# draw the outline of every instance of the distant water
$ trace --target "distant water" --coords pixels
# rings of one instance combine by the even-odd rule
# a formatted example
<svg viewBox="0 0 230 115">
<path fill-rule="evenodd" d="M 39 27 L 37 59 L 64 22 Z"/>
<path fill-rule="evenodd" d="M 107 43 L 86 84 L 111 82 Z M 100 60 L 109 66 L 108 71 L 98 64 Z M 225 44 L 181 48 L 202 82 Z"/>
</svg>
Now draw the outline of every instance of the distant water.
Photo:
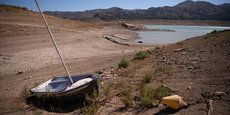
<svg viewBox="0 0 230 115">
<path fill-rule="evenodd" d="M 184 40 L 188 38 L 204 35 L 211 32 L 215 30 L 220 31 L 218 30 L 223 30 L 230 29 L 230 27 L 214 26 L 193 26 L 175 25 L 145 25 L 146 28 L 153 29 L 161 29 L 174 30 L 175 32 L 156 31 L 142 31 L 138 32 L 140 39 L 135 40 L 136 42 L 141 41 L 146 44 L 161 44 L 176 43 L 176 42 Z"/>
</svg>

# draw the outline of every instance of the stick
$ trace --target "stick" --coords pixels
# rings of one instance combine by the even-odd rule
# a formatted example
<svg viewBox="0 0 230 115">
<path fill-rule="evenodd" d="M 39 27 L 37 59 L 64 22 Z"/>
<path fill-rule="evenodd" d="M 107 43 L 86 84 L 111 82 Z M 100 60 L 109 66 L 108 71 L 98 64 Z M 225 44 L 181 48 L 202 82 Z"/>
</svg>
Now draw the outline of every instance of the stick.
<svg viewBox="0 0 230 115">
<path fill-rule="evenodd" d="M 48 31 L 53 43 L 58 54 L 61 61 L 68 76 L 72 84 L 73 84 L 73 81 L 71 77 L 67 67 L 61 54 L 58 47 L 56 42 L 50 29 L 44 15 L 41 10 L 39 6 L 39 4 L 37 0 L 35 0 L 37 6 L 42 16 L 44 22 Z"/>
<path fill-rule="evenodd" d="M 209 100 L 208 103 L 208 111 L 207 115 L 211 115 L 211 114 L 213 111 L 213 103 L 212 105 L 213 100 Z"/>
</svg>

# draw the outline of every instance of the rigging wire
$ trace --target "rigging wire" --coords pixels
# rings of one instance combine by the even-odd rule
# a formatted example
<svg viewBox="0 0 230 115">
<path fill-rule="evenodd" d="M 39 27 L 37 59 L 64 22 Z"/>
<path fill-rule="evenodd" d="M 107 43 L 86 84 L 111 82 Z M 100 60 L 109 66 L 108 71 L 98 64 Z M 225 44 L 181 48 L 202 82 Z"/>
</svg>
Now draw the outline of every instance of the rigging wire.
<svg viewBox="0 0 230 115">
<path fill-rule="evenodd" d="M 45 17 L 39 5 L 38 0 L 35 0 L 37 6 L 39 11 L 40 11 L 41 14 L 44 22 L 48 31 L 53 43 L 58 54 L 64 68 L 72 84 L 73 84 L 73 81 L 67 67 L 61 54 L 56 42 L 50 29 L 47 22 Z"/>
</svg>

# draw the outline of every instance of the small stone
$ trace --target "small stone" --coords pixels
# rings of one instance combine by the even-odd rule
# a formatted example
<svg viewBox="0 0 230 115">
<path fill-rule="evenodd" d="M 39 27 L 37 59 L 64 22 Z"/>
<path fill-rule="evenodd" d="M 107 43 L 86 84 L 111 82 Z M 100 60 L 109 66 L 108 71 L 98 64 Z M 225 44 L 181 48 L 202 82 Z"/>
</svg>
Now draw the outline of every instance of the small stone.
<svg viewBox="0 0 230 115">
<path fill-rule="evenodd" d="M 219 96 L 223 96 L 227 94 L 224 92 L 218 91 L 214 93 L 216 94 L 214 95 Z"/>
<path fill-rule="evenodd" d="M 190 58 L 191 61 L 198 61 L 198 58 L 194 57 L 195 58 Z"/>
<path fill-rule="evenodd" d="M 160 103 L 158 106 L 160 107 L 164 107 L 164 105 Z"/>
<path fill-rule="evenodd" d="M 200 53 L 205 51 L 203 50 L 199 50 Z"/>
<path fill-rule="evenodd" d="M 187 54 L 187 52 L 183 52 L 180 54 L 185 55 Z"/>
<path fill-rule="evenodd" d="M 185 48 L 177 48 L 179 49 L 175 49 L 174 52 L 179 52 L 185 50 Z"/>
<path fill-rule="evenodd" d="M 26 71 L 20 71 L 22 70 L 18 71 L 16 75 L 19 75 L 24 73 Z"/>
<path fill-rule="evenodd" d="M 138 41 L 138 43 L 143 43 L 143 41 Z"/>
<path fill-rule="evenodd" d="M 189 87 L 188 85 L 187 90 L 191 90 L 192 89 L 190 85 Z"/>
<path fill-rule="evenodd" d="M 157 102 L 152 102 L 153 107 L 154 107 L 158 106 L 159 102 L 160 101 L 155 101 Z"/>
<path fill-rule="evenodd" d="M 99 70 L 98 73 L 99 74 L 103 74 L 103 71 Z"/>
<path fill-rule="evenodd" d="M 193 67 L 191 67 L 191 66 L 186 69 L 191 70 L 195 68 Z"/>
</svg>

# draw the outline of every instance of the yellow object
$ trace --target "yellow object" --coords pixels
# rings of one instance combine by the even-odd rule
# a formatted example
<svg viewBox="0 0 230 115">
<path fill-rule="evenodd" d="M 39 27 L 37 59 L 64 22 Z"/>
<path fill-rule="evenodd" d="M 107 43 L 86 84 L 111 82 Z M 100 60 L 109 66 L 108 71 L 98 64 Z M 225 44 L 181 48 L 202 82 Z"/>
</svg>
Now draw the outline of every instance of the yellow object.
<svg viewBox="0 0 230 115">
<path fill-rule="evenodd" d="M 173 95 L 171 96 L 163 97 L 162 100 L 162 104 L 164 104 L 168 106 L 173 109 L 175 109 L 175 110 L 185 106 L 188 105 L 181 99 L 183 98 L 177 95 Z"/>
</svg>

